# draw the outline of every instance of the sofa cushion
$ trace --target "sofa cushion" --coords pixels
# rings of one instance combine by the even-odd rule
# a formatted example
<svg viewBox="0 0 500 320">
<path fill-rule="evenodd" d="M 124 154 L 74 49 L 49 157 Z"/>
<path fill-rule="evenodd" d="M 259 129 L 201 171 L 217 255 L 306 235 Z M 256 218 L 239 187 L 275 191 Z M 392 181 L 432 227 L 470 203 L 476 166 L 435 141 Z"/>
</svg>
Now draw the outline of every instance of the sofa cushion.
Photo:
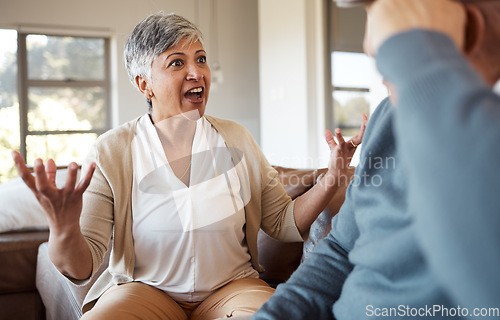
<svg viewBox="0 0 500 320">
<path fill-rule="evenodd" d="M 0 208 L 0 232 L 4 232 L 25 230 L 48 229 L 47 219 L 43 210 L 33 193 L 31 191 L 25 184 L 21 178 L 16 178 L 0 185 L 0 202 L 2 205 Z"/>
<path fill-rule="evenodd" d="M 265 271 L 259 275 L 261 279 L 267 282 L 270 286 L 275 287 L 279 284 L 286 281 L 295 270 L 296 270 L 300 263 L 303 249 L 303 242 L 285 242 L 274 239 L 261 230 L 260 229 L 258 236 L 258 245 L 259 263 L 264 267 Z"/>
</svg>

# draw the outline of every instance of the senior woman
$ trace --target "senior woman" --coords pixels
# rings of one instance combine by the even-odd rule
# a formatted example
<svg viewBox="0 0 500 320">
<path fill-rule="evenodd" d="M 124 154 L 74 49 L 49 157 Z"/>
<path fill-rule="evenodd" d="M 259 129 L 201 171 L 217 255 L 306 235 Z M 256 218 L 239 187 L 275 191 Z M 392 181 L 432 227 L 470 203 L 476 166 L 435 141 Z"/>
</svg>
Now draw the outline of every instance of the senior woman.
<svg viewBox="0 0 500 320">
<path fill-rule="evenodd" d="M 82 181 L 76 185 L 76 164 L 70 164 L 68 182 L 62 190 L 55 187 L 55 164 L 51 159 L 44 165 L 40 159 L 35 160 L 35 178 L 29 174 L 21 156 L 14 151 L 15 166 L 47 212 L 50 229 L 49 250 L 50 258 L 61 273 L 77 284 L 86 284 L 100 266 L 112 236 L 109 266 L 91 288 L 84 301 L 84 319 L 211 319 L 254 313 L 275 291 L 258 277 L 257 233 L 260 228 L 275 238 L 287 241 L 299 241 L 337 189 L 336 181 L 345 169 L 356 147 L 362 140 L 366 118 L 358 135 L 346 144 L 339 130 L 335 131 L 339 144 L 328 130 L 326 138 L 332 152 L 327 173 L 316 185 L 293 202 L 279 182 L 277 173 L 269 164 L 248 131 L 236 123 L 204 115 L 209 94 L 211 75 L 201 33 L 193 24 L 178 15 L 161 13 L 151 15 L 137 25 L 127 43 L 124 54 L 127 69 L 132 82 L 146 98 L 150 107 L 149 113 L 100 136 L 85 161 Z"/>
</svg>

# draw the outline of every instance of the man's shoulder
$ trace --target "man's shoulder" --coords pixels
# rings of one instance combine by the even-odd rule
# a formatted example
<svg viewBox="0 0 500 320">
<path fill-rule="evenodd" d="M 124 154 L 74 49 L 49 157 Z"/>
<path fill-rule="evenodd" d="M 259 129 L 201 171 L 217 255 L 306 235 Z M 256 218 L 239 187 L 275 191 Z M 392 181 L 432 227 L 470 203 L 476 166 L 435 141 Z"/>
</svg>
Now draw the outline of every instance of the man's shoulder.
<svg viewBox="0 0 500 320">
<path fill-rule="evenodd" d="M 382 100 L 374 111 L 371 116 L 371 120 L 372 119 L 375 121 L 379 118 L 385 117 L 390 114 L 394 111 L 394 107 L 390 101 L 390 97 L 387 97 Z"/>
</svg>

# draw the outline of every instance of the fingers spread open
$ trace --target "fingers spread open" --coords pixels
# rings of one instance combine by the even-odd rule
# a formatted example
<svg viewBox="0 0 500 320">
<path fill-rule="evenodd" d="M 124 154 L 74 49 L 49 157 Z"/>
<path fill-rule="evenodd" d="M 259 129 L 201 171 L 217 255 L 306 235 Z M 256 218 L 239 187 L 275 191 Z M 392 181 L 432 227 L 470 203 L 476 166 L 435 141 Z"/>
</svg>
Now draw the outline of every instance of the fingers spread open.
<svg viewBox="0 0 500 320">
<path fill-rule="evenodd" d="M 68 165 L 68 173 L 66 183 L 63 189 L 64 193 L 70 193 L 74 191 L 77 178 L 78 166 L 76 163 L 73 162 Z"/>
<path fill-rule="evenodd" d="M 96 167 L 96 163 L 92 163 L 89 168 L 85 176 L 76 187 L 75 191 L 83 194 L 83 193 L 87 188 L 89 185 L 94 172 Z"/>
<path fill-rule="evenodd" d="M 32 191 L 36 191 L 36 184 L 35 179 L 31 174 L 26 166 L 25 162 L 22 156 L 19 152 L 15 151 L 12 151 L 12 155 L 18 175 L 20 176 L 25 183 Z"/>
<path fill-rule="evenodd" d="M 368 120 L 366 114 L 363 114 L 362 117 L 362 123 L 360 127 L 360 129 L 356 136 L 355 136 L 351 139 L 352 143 L 357 146 L 362 143 L 362 142 L 364 135 L 364 134 Z"/>
<path fill-rule="evenodd" d="M 338 144 L 342 147 L 345 143 L 345 141 L 343 137 L 340 129 L 338 127 L 335 131 L 335 134 L 338 141 Z"/>
<path fill-rule="evenodd" d="M 55 162 L 51 159 L 49 159 L 46 164 L 45 170 L 47 177 L 49 183 L 53 186 L 55 186 L 56 171 L 56 169 L 57 171 Z"/>
<path fill-rule="evenodd" d="M 334 139 L 332 132 L 329 130 L 325 130 L 325 137 L 331 151 L 332 150 L 337 146 L 337 144 Z"/>
<path fill-rule="evenodd" d="M 50 192 L 50 187 L 45 170 L 45 167 L 41 159 L 36 159 L 34 164 L 34 168 L 36 185 L 36 189 L 43 194 L 48 195 L 47 193 Z"/>
</svg>

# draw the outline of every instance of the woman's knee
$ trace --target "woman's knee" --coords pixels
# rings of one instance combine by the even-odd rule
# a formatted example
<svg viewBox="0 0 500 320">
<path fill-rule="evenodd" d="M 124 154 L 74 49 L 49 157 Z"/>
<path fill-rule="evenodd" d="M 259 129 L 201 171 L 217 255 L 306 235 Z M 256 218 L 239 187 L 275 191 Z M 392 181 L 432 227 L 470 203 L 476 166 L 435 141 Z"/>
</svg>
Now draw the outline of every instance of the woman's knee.
<svg viewBox="0 0 500 320">
<path fill-rule="evenodd" d="M 218 290 L 210 296 L 195 309 L 191 317 L 192 320 L 197 320 L 230 317 L 235 316 L 250 315 L 256 312 L 271 296 L 275 290 L 262 280 L 255 278 L 246 278 L 232 281 Z"/>
</svg>

